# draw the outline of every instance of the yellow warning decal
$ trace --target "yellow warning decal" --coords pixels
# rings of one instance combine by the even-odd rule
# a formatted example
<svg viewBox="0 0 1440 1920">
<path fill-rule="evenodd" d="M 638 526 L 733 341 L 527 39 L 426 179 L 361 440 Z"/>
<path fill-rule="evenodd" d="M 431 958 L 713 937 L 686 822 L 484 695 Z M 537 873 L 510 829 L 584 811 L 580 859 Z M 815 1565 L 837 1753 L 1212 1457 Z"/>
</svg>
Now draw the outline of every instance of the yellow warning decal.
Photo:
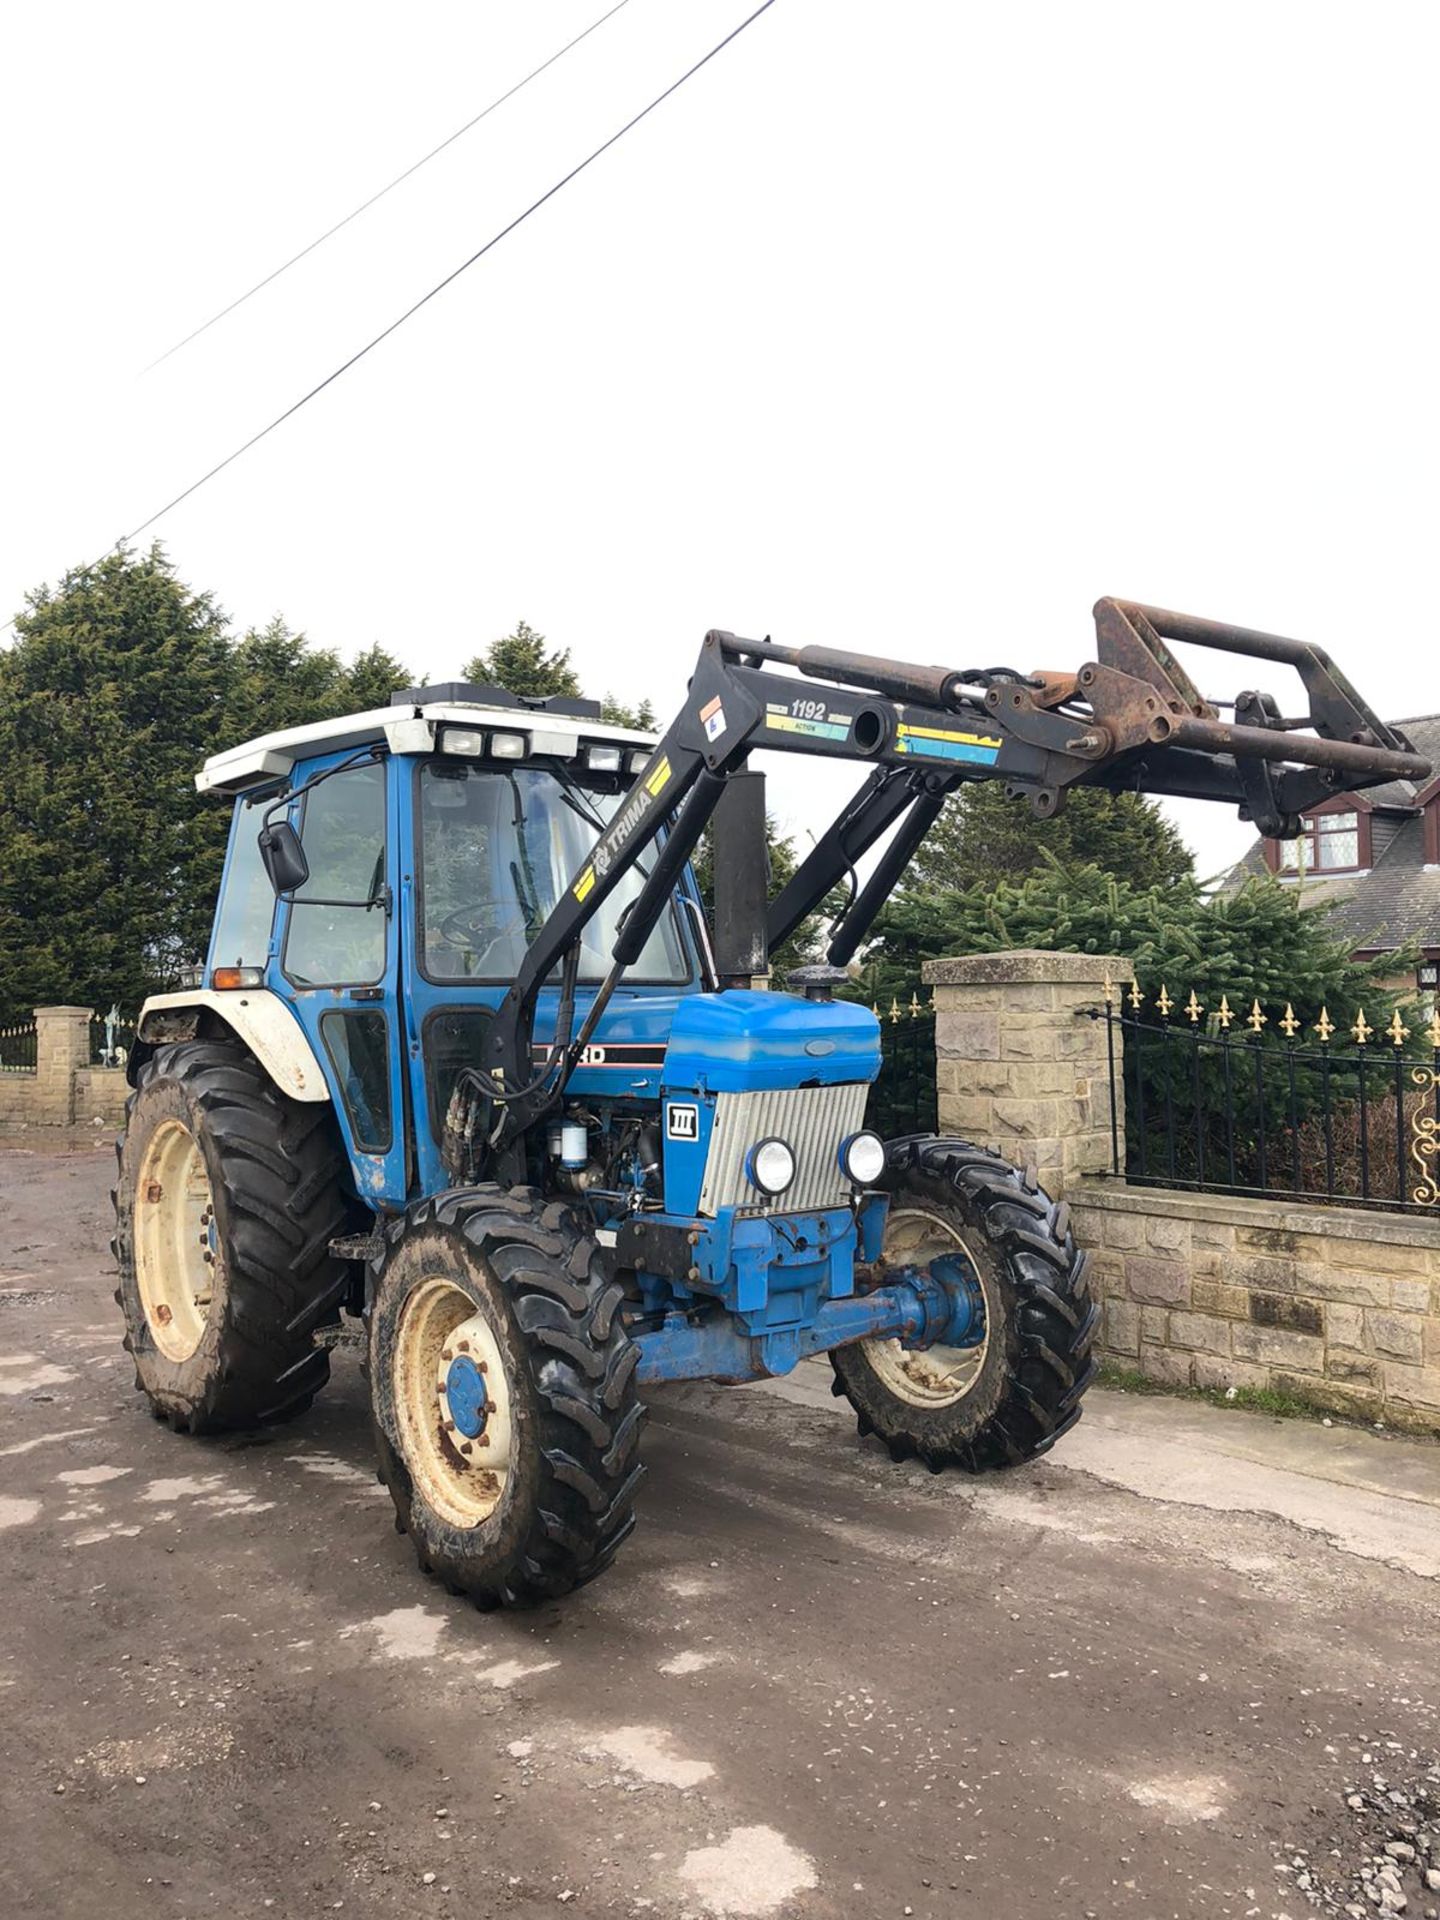
<svg viewBox="0 0 1440 1920">
<path fill-rule="evenodd" d="M 667 755 L 663 757 L 658 765 L 645 782 L 645 787 L 651 795 L 657 797 L 670 780 L 672 769 Z"/>
<path fill-rule="evenodd" d="M 583 902 L 595 885 L 595 871 L 593 865 L 587 867 L 573 887 L 573 891 L 577 901 Z"/>
</svg>

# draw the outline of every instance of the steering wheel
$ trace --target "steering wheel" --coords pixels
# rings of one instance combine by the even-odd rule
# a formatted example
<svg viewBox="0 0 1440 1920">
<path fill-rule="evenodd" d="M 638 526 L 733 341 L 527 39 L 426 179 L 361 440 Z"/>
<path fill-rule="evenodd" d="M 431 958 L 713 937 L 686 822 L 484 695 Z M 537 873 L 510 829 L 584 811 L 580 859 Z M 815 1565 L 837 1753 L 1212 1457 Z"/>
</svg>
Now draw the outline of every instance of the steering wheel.
<svg viewBox="0 0 1440 1920">
<path fill-rule="evenodd" d="M 525 910 L 519 899 L 502 899 L 462 906 L 446 915 L 439 923 L 438 932 L 442 940 L 454 947 L 484 956 L 501 940 L 526 924 Z"/>
</svg>

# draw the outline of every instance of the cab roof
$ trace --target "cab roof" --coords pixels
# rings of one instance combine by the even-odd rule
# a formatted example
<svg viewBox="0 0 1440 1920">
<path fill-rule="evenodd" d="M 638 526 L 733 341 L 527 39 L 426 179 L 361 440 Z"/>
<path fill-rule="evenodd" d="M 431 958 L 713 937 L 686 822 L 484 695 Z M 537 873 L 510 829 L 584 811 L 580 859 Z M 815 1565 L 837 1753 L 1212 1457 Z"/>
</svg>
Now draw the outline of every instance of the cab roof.
<svg viewBox="0 0 1440 1920">
<path fill-rule="evenodd" d="M 208 758 L 194 779 L 199 792 L 234 795 L 288 776 L 298 760 L 383 743 L 395 754 L 428 754 L 435 750 L 438 727 L 445 723 L 529 734 L 529 755 L 575 759 L 583 740 L 652 747 L 658 736 L 600 720 L 598 703 L 567 699 L 531 701 L 498 688 L 448 682 L 441 686 L 406 690 L 394 696 L 389 706 L 272 732 Z"/>
</svg>

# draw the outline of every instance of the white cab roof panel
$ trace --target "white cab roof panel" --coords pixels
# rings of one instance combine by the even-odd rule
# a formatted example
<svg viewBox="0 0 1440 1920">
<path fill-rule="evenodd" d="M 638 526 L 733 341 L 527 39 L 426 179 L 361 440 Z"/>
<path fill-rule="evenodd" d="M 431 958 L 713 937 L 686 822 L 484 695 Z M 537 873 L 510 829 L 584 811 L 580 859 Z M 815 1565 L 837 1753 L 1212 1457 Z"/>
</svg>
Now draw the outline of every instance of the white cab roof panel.
<svg viewBox="0 0 1440 1920">
<path fill-rule="evenodd" d="M 195 778 L 198 791 L 234 794 L 287 775 L 298 760 L 384 742 L 392 753 L 420 754 L 434 751 L 437 724 L 448 722 L 530 734 L 532 754 L 574 758 L 583 739 L 643 747 L 654 746 L 657 736 L 581 717 L 521 707 L 426 703 L 387 707 L 277 731 L 208 758 Z"/>
</svg>

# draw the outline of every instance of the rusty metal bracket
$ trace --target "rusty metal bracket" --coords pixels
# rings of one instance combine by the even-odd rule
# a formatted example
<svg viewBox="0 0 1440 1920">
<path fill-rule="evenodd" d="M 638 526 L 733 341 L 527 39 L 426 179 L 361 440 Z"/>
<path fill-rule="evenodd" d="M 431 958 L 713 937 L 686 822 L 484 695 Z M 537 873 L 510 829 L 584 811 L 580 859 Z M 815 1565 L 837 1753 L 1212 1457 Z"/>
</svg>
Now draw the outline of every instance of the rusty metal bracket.
<svg viewBox="0 0 1440 1920">
<path fill-rule="evenodd" d="M 1106 597 L 1095 603 L 1094 615 L 1100 664 L 1154 688 L 1173 711 L 1214 718 L 1216 709 L 1205 701 L 1167 645 L 1154 619 L 1160 611 Z"/>
</svg>

